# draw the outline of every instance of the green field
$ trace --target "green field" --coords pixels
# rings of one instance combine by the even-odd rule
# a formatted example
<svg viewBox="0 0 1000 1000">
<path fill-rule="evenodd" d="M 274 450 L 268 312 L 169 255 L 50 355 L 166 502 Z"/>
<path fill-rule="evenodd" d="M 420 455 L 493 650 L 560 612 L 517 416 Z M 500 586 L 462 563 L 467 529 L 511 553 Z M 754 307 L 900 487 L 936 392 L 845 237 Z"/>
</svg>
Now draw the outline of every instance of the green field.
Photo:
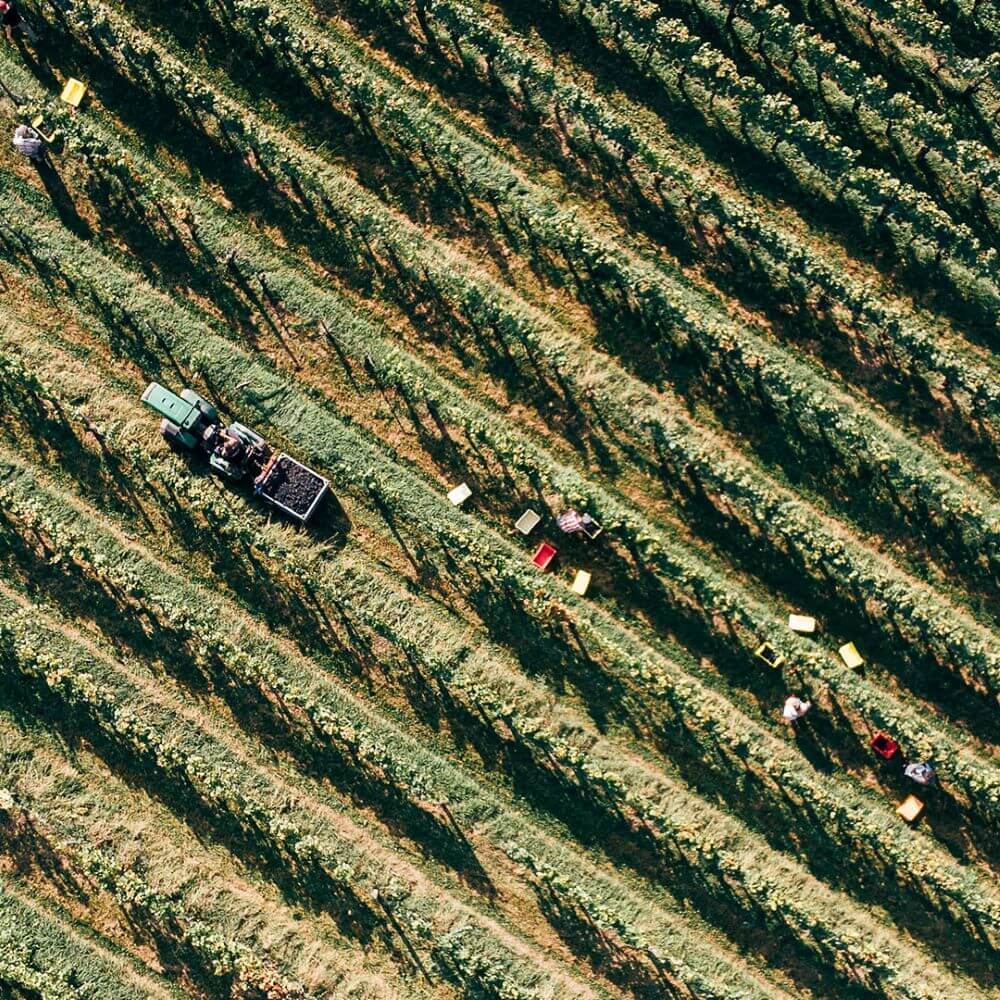
<svg viewBox="0 0 1000 1000">
<path fill-rule="evenodd" d="M 983 1000 L 1000 997 L 1000 130 L 1000 13 L 983 0 L 178 0 L 29 0 L 20 9 L 42 37 L 0 46 L 0 788 L 0 999 L 453 1000 Z M 193 390 L 330 480 L 332 495 L 304 528 L 164 439 L 140 396 L 149 382 Z M 14 150 L 8 135 L 37 116 L 50 148 L 37 165 Z M 556 517 L 573 508 L 604 526 L 598 538 L 561 532 Z M 933 762 L 938 780 L 926 788 L 903 775 L 904 762 Z M 789 694 L 813 703 L 794 728 L 781 718 Z M 59 99 L 71 77 L 89 88 L 79 109 Z M 890 762 L 870 747 L 878 731 L 901 746 Z M 895 812 L 909 794 L 925 805 L 913 824 Z M 531 562 L 542 541 L 559 551 L 545 572 Z M 814 635 L 790 631 L 789 614 L 815 617 Z M 542 517 L 528 537 L 514 523 L 528 508 Z M 774 669 L 755 655 L 765 641 L 783 661 Z M 454 507 L 446 493 L 464 481 L 472 498 Z M 849 642 L 865 662 L 852 669 L 838 651 Z"/>
</svg>

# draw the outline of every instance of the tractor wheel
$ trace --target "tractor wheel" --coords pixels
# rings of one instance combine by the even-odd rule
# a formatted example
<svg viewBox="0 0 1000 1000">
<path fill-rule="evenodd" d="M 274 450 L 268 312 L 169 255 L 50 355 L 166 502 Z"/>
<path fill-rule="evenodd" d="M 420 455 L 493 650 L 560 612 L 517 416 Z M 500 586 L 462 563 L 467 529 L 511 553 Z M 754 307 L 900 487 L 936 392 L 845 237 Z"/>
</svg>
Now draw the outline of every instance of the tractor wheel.
<svg viewBox="0 0 1000 1000">
<path fill-rule="evenodd" d="M 166 419 L 162 419 L 160 427 L 160 432 L 170 446 L 176 450 L 186 449 L 187 450 L 193 450 L 197 445 L 197 440 L 189 433 L 180 429 L 178 426 Z"/>
<path fill-rule="evenodd" d="M 189 388 L 184 388 L 180 394 L 182 399 L 191 404 L 196 406 L 206 419 L 211 423 L 217 423 L 219 420 L 218 411 L 213 405 Z"/>
</svg>

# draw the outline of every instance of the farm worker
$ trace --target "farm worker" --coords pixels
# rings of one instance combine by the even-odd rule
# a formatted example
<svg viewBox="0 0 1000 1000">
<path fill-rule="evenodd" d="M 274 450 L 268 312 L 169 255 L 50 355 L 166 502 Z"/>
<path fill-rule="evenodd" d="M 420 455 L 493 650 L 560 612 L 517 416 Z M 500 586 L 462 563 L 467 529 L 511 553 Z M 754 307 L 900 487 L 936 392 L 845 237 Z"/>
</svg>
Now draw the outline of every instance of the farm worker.
<svg viewBox="0 0 1000 1000">
<path fill-rule="evenodd" d="M 805 716 L 811 707 L 811 702 L 802 700 L 796 696 L 789 696 L 785 701 L 782 714 L 785 721 L 792 724 Z"/>
<path fill-rule="evenodd" d="M 277 461 L 279 456 L 278 452 L 274 452 L 268 460 L 254 481 L 254 487 L 255 493 L 260 493 L 264 482 Z"/>
<path fill-rule="evenodd" d="M 216 449 L 216 454 L 230 462 L 238 462 L 243 458 L 244 447 L 243 443 L 237 435 L 229 433 L 226 429 L 220 432 L 220 442 Z"/>
<path fill-rule="evenodd" d="M 21 15 L 17 7 L 17 0 L 0 0 L 0 18 L 7 40 L 13 42 L 14 30 L 19 30 L 34 44 L 37 40 L 37 36 L 31 26 Z"/>
<path fill-rule="evenodd" d="M 904 769 L 904 775 L 923 785 L 931 784 L 935 780 L 936 774 L 932 764 L 925 762 L 908 764 Z"/>
<path fill-rule="evenodd" d="M 592 519 L 589 514 L 585 513 L 581 515 L 576 511 L 571 509 L 560 515 L 557 519 L 557 524 L 564 533 L 574 533 L 583 531 L 591 525 Z"/>
<path fill-rule="evenodd" d="M 38 132 L 30 126 L 21 123 L 15 130 L 13 137 L 13 145 L 20 153 L 33 161 L 41 161 L 45 155 L 45 144 Z"/>
</svg>

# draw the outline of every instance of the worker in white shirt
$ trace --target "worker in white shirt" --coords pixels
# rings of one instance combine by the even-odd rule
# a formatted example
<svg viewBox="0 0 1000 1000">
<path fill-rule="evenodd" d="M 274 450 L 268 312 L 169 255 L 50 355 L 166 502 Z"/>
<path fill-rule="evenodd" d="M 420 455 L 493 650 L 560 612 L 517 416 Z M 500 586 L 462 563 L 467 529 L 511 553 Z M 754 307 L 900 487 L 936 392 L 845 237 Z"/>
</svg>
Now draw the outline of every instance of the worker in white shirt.
<svg viewBox="0 0 1000 1000">
<path fill-rule="evenodd" d="M 936 775 L 935 770 L 931 763 L 923 762 L 908 764 L 904 769 L 904 775 L 923 785 L 928 785 L 934 782 Z"/>
<path fill-rule="evenodd" d="M 21 124 L 15 130 L 13 138 L 13 144 L 16 150 L 36 163 L 45 158 L 45 143 L 39 133 L 29 125 Z"/>
<path fill-rule="evenodd" d="M 785 721 L 790 724 L 793 724 L 805 716 L 811 708 L 811 702 L 807 700 L 803 700 L 794 695 L 788 697 L 785 701 L 782 714 Z"/>
</svg>

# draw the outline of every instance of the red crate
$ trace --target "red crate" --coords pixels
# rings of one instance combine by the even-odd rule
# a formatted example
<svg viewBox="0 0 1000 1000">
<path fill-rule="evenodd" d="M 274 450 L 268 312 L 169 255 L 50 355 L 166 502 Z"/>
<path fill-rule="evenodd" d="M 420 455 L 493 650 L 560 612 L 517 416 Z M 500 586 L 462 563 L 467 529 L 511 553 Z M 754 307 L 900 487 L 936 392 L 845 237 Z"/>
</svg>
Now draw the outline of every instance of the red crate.
<svg viewBox="0 0 1000 1000">
<path fill-rule="evenodd" d="M 899 744 L 887 734 L 883 732 L 877 732 L 871 741 L 871 747 L 880 756 L 887 760 L 892 759 L 899 751 Z"/>
<path fill-rule="evenodd" d="M 541 543 L 536 550 L 533 556 L 532 561 L 537 567 L 543 570 L 547 569 L 555 556 L 557 551 L 553 546 L 547 543 Z"/>
</svg>

